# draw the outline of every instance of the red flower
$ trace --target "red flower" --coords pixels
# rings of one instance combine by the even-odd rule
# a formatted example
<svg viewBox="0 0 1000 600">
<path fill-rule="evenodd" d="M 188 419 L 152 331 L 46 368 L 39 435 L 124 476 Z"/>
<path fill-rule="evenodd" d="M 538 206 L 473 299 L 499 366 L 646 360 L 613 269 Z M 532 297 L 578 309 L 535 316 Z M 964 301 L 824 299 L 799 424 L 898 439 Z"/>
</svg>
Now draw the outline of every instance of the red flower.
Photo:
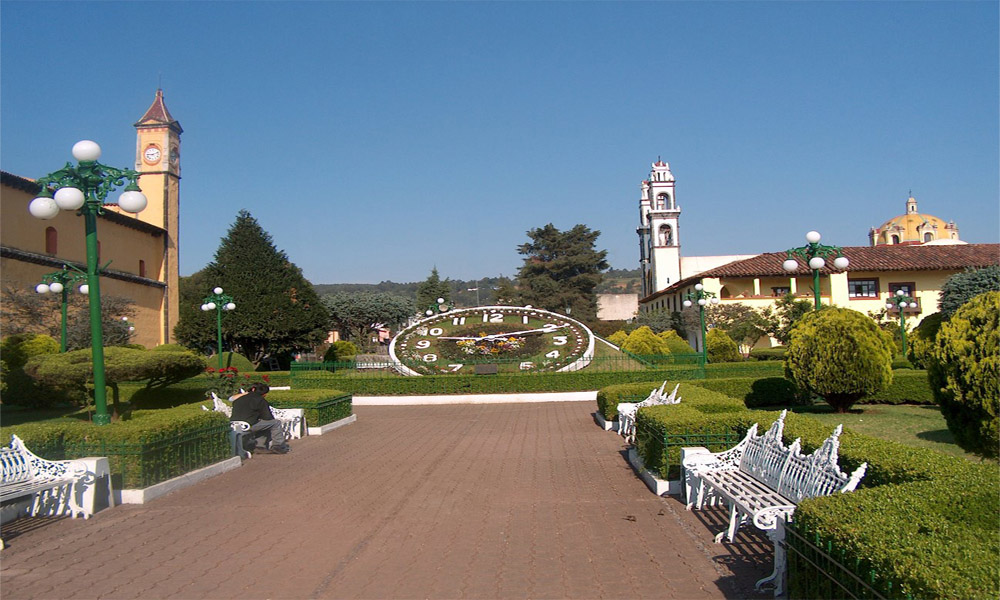
<svg viewBox="0 0 1000 600">
<path fill-rule="evenodd" d="M 206 370 L 207 373 L 214 373 L 215 371 L 216 370 L 210 367 L 207 367 Z"/>
<path fill-rule="evenodd" d="M 269 382 L 269 377 L 267 374 L 263 374 L 262 377 L 265 382 Z"/>
</svg>

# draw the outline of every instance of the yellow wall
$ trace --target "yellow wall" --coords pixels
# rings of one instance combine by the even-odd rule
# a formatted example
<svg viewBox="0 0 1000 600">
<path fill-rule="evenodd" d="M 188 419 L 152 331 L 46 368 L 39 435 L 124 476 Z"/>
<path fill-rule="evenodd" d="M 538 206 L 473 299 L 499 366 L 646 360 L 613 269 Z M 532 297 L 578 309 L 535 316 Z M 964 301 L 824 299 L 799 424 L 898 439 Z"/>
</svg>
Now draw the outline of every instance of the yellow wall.
<svg viewBox="0 0 1000 600">
<path fill-rule="evenodd" d="M 62 211 L 53 219 L 44 221 L 32 217 L 26 208 L 34 195 L 16 188 L 4 185 L 0 187 L 0 241 L 4 247 L 32 253 L 50 261 L 50 264 L 39 264 L 5 256 L 0 261 L 0 285 L 32 290 L 40 281 L 43 275 L 60 270 L 62 261 L 86 264 L 84 220 L 73 211 Z M 163 273 L 164 238 L 162 230 L 158 235 L 136 230 L 98 217 L 98 237 L 101 247 L 101 266 L 111 260 L 108 270 L 139 276 L 139 259 L 145 260 L 147 283 L 120 280 L 110 276 L 103 276 L 100 281 L 102 295 L 127 297 L 135 302 L 136 315 L 133 320 L 136 329 L 132 340 L 149 348 L 166 342 L 163 311 L 164 300 Z M 54 227 L 58 235 L 57 254 L 45 254 L 45 232 L 47 227 Z M 58 303 L 54 300 L 54 310 L 58 310 Z"/>
</svg>

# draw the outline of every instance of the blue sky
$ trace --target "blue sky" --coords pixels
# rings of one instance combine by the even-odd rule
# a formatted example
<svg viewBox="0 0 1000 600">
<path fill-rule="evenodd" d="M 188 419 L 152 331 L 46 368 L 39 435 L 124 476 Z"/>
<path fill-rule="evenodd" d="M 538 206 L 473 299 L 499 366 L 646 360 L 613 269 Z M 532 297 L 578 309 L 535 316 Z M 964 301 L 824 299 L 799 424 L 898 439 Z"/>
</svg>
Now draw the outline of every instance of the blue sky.
<svg viewBox="0 0 1000 600">
<path fill-rule="evenodd" d="M 208 264 L 239 209 L 248 209 L 313 283 L 422 281 L 436 265 L 442 277 L 461 279 L 517 273 L 527 230 L 550 223 L 564 229 L 580 223 L 602 232 L 598 242 L 615 268 L 636 268 L 639 183 L 659 156 L 670 163 L 676 177 L 682 253 L 688 256 L 778 251 L 803 244 L 805 231 L 817 228 L 831 245 L 867 245 L 867 230 L 902 212 L 911 189 L 922 211 L 957 223 L 965 241 L 996 243 L 1000 234 L 998 131 L 998 4 L 994 2 L 718 2 L 502 2 L 134 2 L 4 2 L 0 6 L 0 168 L 33 179 L 63 166 L 75 141 L 90 138 L 102 144 L 104 163 L 125 168 L 134 162 L 134 128 L 161 84 L 169 110 L 182 123 L 181 275 L 188 275 Z"/>
</svg>

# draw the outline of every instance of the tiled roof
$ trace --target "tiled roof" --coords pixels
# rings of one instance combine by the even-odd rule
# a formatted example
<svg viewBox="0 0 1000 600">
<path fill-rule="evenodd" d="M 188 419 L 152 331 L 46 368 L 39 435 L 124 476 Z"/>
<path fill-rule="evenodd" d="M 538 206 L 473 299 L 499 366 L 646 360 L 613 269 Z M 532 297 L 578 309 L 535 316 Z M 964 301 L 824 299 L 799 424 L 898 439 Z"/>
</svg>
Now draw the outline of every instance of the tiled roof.
<svg viewBox="0 0 1000 600">
<path fill-rule="evenodd" d="M 158 88 L 156 95 L 152 104 L 143 116 L 134 126 L 138 127 L 145 126 L 168 126 L 175 129 L 179 133 L 183 132 L 179 123 L 171 116 L 164 103 L 162 90 Z"/>
<path fill-rule="evenodd" d="M 894 246 L 890 245 L 851 247 L 842 247 L 843 255 L 851 261 L 847 271 L 864 272 L 872 271 L 881 272 L 904 271 L 954 270 L 1000 264 L 1000 244 L 957 244 L 951 245 Z M 665 289 L 641 300 L 645 302 L 688 286 L 704 278 L 723 278 L 788 276 L 788 272 L 784 271 L 782 264 L 787 257 L 786 251 L 761 254 L 752 258 L 729 263 L 681 280 Z M 803 276 L 811 274 L 811 270 L 800 260 L 800 268 L 796 275 Z M 827 274 L 838 271 L 825 266 L 820 273 Z"/>
</svg>

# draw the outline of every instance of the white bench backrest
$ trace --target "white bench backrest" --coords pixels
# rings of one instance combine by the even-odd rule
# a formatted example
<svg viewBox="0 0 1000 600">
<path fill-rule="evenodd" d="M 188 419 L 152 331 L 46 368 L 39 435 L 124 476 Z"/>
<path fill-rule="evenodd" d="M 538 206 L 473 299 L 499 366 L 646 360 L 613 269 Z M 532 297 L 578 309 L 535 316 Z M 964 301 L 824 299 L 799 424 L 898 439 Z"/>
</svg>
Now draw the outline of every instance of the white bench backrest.
<svg viewBox="0 0 1000 600">
<path fill-rule="evenodd" d="M 752 476 L 795 503 L 808 498 L 855 490 L 868 465 L 863 463 L 850 477 L 838 467 L 839 437 L 843 431 L 840 425 L 835 430 L 814 453 L 805 456 L 801 452 L 801 443 L 798 438 L 789 446 L 785 446 L 782 440 L 784 421 L 787 411 L 783 412 L 763 436 L 748 435 L 744 452 L 740 458 L 739 469 Z"/>
<path fill-rule="evenodd" d="M 8 447 L 0 448 L 0 463 L 2 463 L 2 480 L 5 484 L 30 480 L 32 476 L 31 468 L 25 456 L 16 450 Z"/>
</svg>

